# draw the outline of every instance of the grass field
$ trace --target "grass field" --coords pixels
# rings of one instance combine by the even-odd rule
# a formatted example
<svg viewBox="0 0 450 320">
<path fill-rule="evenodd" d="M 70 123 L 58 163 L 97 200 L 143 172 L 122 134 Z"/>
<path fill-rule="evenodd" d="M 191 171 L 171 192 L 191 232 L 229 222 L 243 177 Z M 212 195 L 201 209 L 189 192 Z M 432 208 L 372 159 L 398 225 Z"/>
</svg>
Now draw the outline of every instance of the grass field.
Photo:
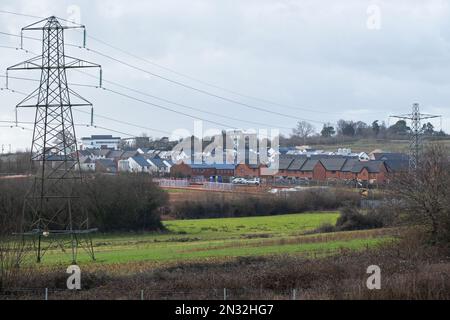
<svg viewBox="0 0 450 320">
<path fill-rule="evenodd" d="M 357 141 L 351 142 L 345 142 L 337 144 L 316 145 L 312 145 L 314 148 L 328 150 L 334 150 L 337 148 L 350 148 L 354 152 L 370 152 L 377 149 L 380 149 L 386 152 L 402 152 L 407 153 L 409 149 L 409 140 L 382 140 L 366 139 L 362 139 Z M 444 146 L 447 150 L 450 150 L 450 139 L 448 140 L 442 140 L 434 141 L 434 143 L 440 144 Z M 427 140 L 426 143 L 430 143 Z"/>
<path fill-rule="evenodd" d="M 316 257 L 338 250 L 347 249 L 356 250 L 379 244 L 390 237 L 386 232 L 380 230 L 307 235 L 304 233 L 315 229 L 324 223 L 334 224 L 338 216 L 338 212 L 317 212 L 313 213 L 295 214 L 277 216 L 188 220 L 176 220 L 164 222 L 168 232 L 162 233 L 102 235 L 96 235 L 93 241 L 96 254 L 96 262 L 90 262 L 88 255 L 80 250 L 79 263 L 108 264 L 147 261 L 163 262 L 170 261 L 182 261 L 244 256 L 256 256 L 278 254 L 309 254 L 313 252 Z M 48 251 L 44 257 L 44 265 L 70 262 L 70 252 L 63 253 L 59 247 Z"/>
</svg>

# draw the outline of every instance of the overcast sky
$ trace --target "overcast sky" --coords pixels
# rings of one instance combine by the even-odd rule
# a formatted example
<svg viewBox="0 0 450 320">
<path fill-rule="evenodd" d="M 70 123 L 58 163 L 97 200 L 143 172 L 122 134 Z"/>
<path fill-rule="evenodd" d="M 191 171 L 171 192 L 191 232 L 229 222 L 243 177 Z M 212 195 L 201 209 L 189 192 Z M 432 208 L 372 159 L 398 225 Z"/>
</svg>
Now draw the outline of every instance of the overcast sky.
<svg viewBox="0 0 450 320">
<path fill-rule="evenodd" d="M 443 129 L 450 132 L 450 1 L 396 0 L 377 1 L 353 0 L 279 0 L 88 0 L 84 1 L 38 0 L 1 0 L 0 9 L 38 16 L 54 15 L 68 19 L 79 19 L 87 28 L 88 34 L 111 45 L 130 52 L 150 63 L 133 58 L 89 38 L 87 46 L 153 73 L 226 98 L 236 100 L 251 106 L 289 115 L 291 118 L 252 109 L 200 93 L 125 66 L 83 49 L 68 47 L 67 54 L 102 64 L 104 79 L 117 82 L 155 96 L 229 117 L 267 124 L 258 126 L 187 109 L 106 84 L 109 88 L 198 117 L 225 124 L 224 128 L 280 128 L 284 134 L 300 119 L 313 120 L 319 132 L 323 122 L 335 122 L 340 119 L 371 121 L 376 119 L 388 122 L 389 114 L 408 113 L 413 102 L 419 102 L 423 112 L 443 115 Z M 96 113 L 142 126 L 169 132 L 182 128 L 193 132 L 193 119 L 93 88 L 71 87 L 94 104 Z M 13 150 L 30 146 L 32 132 L 14 128 L 4 128 L 0 122 L 0 144 L 12 145 Z M 0 31 L 18 34 L 22 27 L 39 19 L 0 13 Z M 0 120 L 14 120 L 14 107 L 23 96 L 0 90 Z M 145 132 L 152 137 L 166 134 L 117 123 L 97 117 L 97 125 L 136 135 Z M 32 54 L 0 47 L 1 57 L 0 69 L 5 70 L 9 66 L 32 57 Z M 37 83 L 11 80 L 9 88 L 31 93 Z M 72 71 L 68 81 L 79 83 L 96 84 L 95 80 Z M 77 127 L 77 137 L 110 132 L 100 129 Z M 21 41 L 17 38 L 0 34 L 0 46 L 18 46 Z M 82 44 L 82 35 L 74 31 L 67 31 L 67 42 Z M 40 53 L 39 42 L 25 39 L 24 48 Z M 34 115 L 32 110 L 19 110 L 20 121 L 31 121 Z M 37 71 L 16 71 L 13 76 L 40 77 Z M 76 123 L 89 123 L 89 116 L 75 111 Z M 191 78 L 228 89 L 226 91 L 197 82 Z M 274 102 L 275 104 L 234 94 L 229 91 Z M 205 128 L 223 128 L 216 124 L 204 123 Z M 155 65 L 175 70 L 177 74 Z M 42 37 L 38 32 L 29 36 Z M 440 121 L 434 123 L 439 130 Z"/>
</svg>

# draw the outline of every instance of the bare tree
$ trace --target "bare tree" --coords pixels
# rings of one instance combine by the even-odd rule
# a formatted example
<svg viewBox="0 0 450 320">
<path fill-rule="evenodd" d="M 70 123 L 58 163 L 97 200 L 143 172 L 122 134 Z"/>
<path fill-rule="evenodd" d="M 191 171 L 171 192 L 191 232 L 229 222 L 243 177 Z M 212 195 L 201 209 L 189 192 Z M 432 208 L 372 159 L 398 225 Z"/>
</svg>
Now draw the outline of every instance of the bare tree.
<svg viewBox="0 0 450 320">
<path fill-rule="evenodd" d="M 441 146 L 437 144 L 433 144 L 426 148 L 418 167 L 414 172 L 397 174 L 393 177 L 392 186 L 392 191 L 394 196 L 400 203 L 402 213 L 407 222 L 415 226 L 420 226 L 424 227 L 433 244 L 450 242 L 450 197 L 448 193 L 450 186 L 450 162 L 446 150 Z"/>
<path fill-rule="evenodd" d="M 309 123 L 305 121 L 299 121 L 295 129 L 293 129 L 293 134 L 303 139 L 304 143 L 306 143 L 306 138 L 310 136 L 315 133 L 315 129 L 314 126 Z"/>
<path fill-rule="evenodd" d="M 18 275 L 19 267 L 23 260 L 25 255 L 25 247 L 21 237 L 13 234 L 21 231 L 21 216 L 23 201 L 23 195 L 25 190 L 25 185 L 16 181 L 4 181 L 0 180 L 0 292 L 10 286 L 13 281 Z"/>
</svg>

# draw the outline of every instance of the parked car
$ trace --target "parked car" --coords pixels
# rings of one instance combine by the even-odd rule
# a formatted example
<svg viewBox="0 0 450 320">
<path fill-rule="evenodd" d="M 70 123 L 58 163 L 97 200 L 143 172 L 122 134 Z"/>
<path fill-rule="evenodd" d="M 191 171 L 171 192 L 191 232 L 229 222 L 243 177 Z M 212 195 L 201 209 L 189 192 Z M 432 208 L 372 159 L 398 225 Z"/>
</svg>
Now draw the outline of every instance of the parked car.
<svg viewBox="0 0 450 320">
<path fill-rule="evenodd" d="M 260 179 L 258 178 L 254 178 L 250 179 L 245 180 L 245 182 L 244 183 L 248 185 L 255 185 L 259 186 L 260 184 Z"/>
<path fill-rule="evenodd" d="M 245 179 L 243 178 L 235 178 L 230 181 L 234 184 L 245 184 Z"/>
</svg>

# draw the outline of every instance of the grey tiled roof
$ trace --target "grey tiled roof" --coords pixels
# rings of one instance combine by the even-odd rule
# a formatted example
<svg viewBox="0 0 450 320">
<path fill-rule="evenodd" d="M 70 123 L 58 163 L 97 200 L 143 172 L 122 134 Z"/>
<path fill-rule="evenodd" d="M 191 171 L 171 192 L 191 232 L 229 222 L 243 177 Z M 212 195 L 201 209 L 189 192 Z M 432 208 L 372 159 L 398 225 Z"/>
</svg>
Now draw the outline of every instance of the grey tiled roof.
<svg viewBox="0 0 450 320">
<path fill-rule="evenodd" d="M 90 149 L 91 154 L 95 155 L 96 156 L 102 156 L 106 157 L 108 154 L 109 152 L 110 154 L 111 149 Z"/>
<path fill-rule="evenodd" d="M 386 160 L 385 163 L 388 170 L 388 171 L 393 172 L 398 172 L 407 171 L 409 167 L 409 161 L 407 160 Z"/>
<path fill-rule="evenodd" d="M 300 170 L 307 160 L 307 158 L 303 157 L 297 157 L 299 158 L 295 158 L 290 165 L 288 169 L 288 170 L 292 171 L 296 171 Z"/>
<path fill-rule="evenodd" d="M 353 168 L 359 161 L 358 159 L 348 158 L 350 159 L 347 159 L 341 170 L 343 172 L 351 172 Z"/>
<path fill-rule="evenodd" d="M 91 156 L 92 154 L 90 150 L 79 150 L 79 155 L 82 156 Z"/>
<path fill-rule="evenodd" d="M 137 150 L 133 151 L 126 151 L 121 155 L 121 159 L 125 159 L 125 160 L 131 157 L 137 156 L 138 154 Z"/>
<path fill-rule="evenodd" d="M 94 163 L 99 164 L 106 168 L 116 168 L 116 165 L 114 161 L 110 159 L 99 159 Z"/>
<path fill-rule="evenodd" d="M 108 158 L 120 158 L 123 153 L 123 151 L 119 150 L 114 150 L 110 151 L 107 155 Z"/>
<path fill-rule="evenodd" d="M 358 173 L 362 171 L 365 167 L 367 169 L 369 173 L 379 173 L 380 171 L 381 166 L 385 164 L 384 163 L 383 161 L 372 160 L 374 161 L 364 161 L 356 163 L 353 167 L 352 170 L 353 173 Z"/>
<path fill-rule="evenodd" d="M 326 158 L 324 159 L 320 159 L 321 162 L 327 171 L 340 171 L 344 165 L 346 161 L 346 159 L 342 158 Z"/>
<path fill-rule="evenodd" d="M 403 161 L 409 160 L 409 156 L 407 154 L 401 153 L 392 153 L 387 152 L 383 153 L 374 153 L 373 155 L 376 161 L 377 160 L 405 160 Z"/>
<path fill-rule="evenodd" d="M 160 169 L 162 168 L 166 168 L 167 166 L 163 161 L 163 160 L 158 157 L 159 158 L 155 158 L 149 159 L 154 165 Z"/>
<path fill-rule="evenodd" d="M 144 157 L 140 156 L 136 156 L 131 158 L 142 167 L 149 167 L 151 166 Z"/>
<path fill-rule="evenodd" d="M 279 161 L 279 165 L 278 169 L 281 170 L 287 170 L 291 164 L 294 160 L 294 158 L 286 157 L 280 157 Z"/>
<path fill-rule="evenodd" d="M 315 166 L 319 161 L 320 160 L 310 159 L 305 162 L 300 171 L 313 171 L 313 170 Z"/>
</svg>

